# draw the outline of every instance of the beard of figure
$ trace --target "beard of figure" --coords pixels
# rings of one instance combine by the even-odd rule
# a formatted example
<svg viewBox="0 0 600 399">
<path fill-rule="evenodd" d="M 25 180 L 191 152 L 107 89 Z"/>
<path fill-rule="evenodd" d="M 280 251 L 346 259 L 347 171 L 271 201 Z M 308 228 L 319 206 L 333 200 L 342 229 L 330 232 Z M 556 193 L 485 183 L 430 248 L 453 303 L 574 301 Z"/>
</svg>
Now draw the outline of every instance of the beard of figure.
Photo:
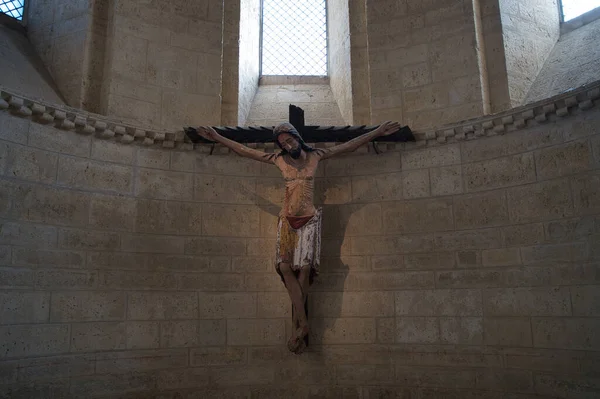
<svg viewBox="0 0 600 399">
<path fill-rule="evenodd" d="M 297 147 L 289 151 L 290 155 L 293 159 L 297 159 L 300 158 L 302 149 L 300 145 L 297 146 Z"/>
</svg>

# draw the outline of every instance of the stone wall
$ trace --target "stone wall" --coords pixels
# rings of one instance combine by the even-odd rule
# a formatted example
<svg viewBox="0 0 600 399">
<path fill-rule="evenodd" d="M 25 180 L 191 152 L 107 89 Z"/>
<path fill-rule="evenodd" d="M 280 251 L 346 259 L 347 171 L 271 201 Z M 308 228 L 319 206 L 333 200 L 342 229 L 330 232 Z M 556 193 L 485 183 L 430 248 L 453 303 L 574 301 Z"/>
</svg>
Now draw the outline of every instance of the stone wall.
<svg viewBox="0 0 600 399">
<path fill-rule="evenodd" d="M 307 125 L 331 125 L 342 126 L 347 125 L 342 116 L 337 102 L 331 88 L 326 79 L 315 78 L 315 83 L 302 83 L 306 79 L 291 77 L 287 78 L 273 77 L 281 82 L 281 79 L 288 80 L 291 84 L 263 84 L 259 86 L 251 106 L 246 125 L 255 126 L 273 126 L 289 120 L 289 105 L 293 104 L 303 109 L 305 113 L 305 121 Z"/>
<path fill-rule="evenodd" d="M 221 114 L 221 62 L 223 47 L 223 1 L 216 0 L 197 2 L 182 0 L 170 1 L 167 7 L 163 1 L 115 0 L 109 13 L 108 46 L 105 68 L 105 80 L 103 113 L 127 121 L 154 128 L 172 129 L 187 125 L 210 124 L 220 124 Z"/>
<path fill-rule="evenodd" d="M 441 0 L 437 1 L 410 0 L 401 2 L 386 0 L 373 4 L 367 3 L 369 64 L 372 121 L 399 120 L 413 127 L 424 128 L 483 115 L 483 105 L 480 69 L 477 50 L 477 41 L 472 1 Z"/>
<path fill-rule="evenodd" d="M 600 88 L 596 86 L 523 109 L 443 130 L 440 136 L 418 133 L 418 141 L 377 155 L 363 147 L 357 153 L 322 163 L 316 179 L 316 200 L 324 209 L 321 275 L 311 289 L 309 309 L 312 331 L 309 351 L 296 357 L 284 347 L 291 327 L 290 303 L 273 265 L 276 215 L 282 198 L 280 174 L 272 167 L 202 147 L 193 152 L 139 146 L 144 137 L 116 142 L 96 124 L 96 133 L 68 112 L 67 117 L 2 93 L 0 132 L 0 397 L 20 398 L 149 396 L 159 392 L 172 397 L 296 397 L 367 398 L 392 396 L 483 398 L 528 397 L 589 398 L 600 394 L 596 376 L 600 350 L 599 270 L 600 250 Z"/>
<path fill-rule="evenodd" d="M 541 100 L 593 82 L 600 77 L 600 47 L 593 44 L 600 42 L 600 18 L 562 36 L 551 53 L 528 93 L 525 103 L 529 103 Z"/>
<path fill-rule="evenodd" d="M 24 33 L 5 25 L 0 22 L 0 86 L 9 87 L 30 97 L 47 100 L 57 104 L 65 104 L 59 93 L 57 87 L 52 78 L 46 69 L 41 59 L 37 55 Z M 0 14 L 0 19 L 3 15 Z"/>
<path fill-rule="evenodd" d="M 106 33 L 109 2 L 98 0 L 33 0 L 28 3 L 27 35 L 58 87 L 61 93 L 69 105 L 93 112 L 101 112 L 101 96 L 106 40 Z"/>
<path fill-rule="evenodd" d="M 516 0 L 499 0 L 502 21 L 504 48 L 511 105 L 513 107 L 522 105 L 530 88 L 558 40 L 560 32 L 559 19 L 559 12 L 557 0 L 531 0 L 526 3 Z"/>
<path fill-rule="evenodd" d="M 353 124 L 352 80 L 351 65 L 351 52 L 349 16 L 349 0 L 334 0 L 327 3 L 328 33 L 328 58 L 330 82 L 330 86 L 340 110 L 342 117 L 346 124 Z"/>
</svg>

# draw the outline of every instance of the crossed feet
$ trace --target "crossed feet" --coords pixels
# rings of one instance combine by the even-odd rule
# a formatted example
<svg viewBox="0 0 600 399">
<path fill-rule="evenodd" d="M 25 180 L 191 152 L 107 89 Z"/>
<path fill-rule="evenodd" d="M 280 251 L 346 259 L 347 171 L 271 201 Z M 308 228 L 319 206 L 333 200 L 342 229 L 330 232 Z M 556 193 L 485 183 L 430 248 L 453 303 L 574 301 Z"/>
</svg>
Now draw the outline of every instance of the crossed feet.
<svg viewBox="0 0 600 399">
<path fill-rule="evenodd" d="M 310 329 L 307 324 L 301 327 L 297 327 L 288 341 L 288 349 L 292 352 L 296 354 L 301 354 L 306 348 L 306 344 L 304 339 L 308 334 Z"/>
</svg>

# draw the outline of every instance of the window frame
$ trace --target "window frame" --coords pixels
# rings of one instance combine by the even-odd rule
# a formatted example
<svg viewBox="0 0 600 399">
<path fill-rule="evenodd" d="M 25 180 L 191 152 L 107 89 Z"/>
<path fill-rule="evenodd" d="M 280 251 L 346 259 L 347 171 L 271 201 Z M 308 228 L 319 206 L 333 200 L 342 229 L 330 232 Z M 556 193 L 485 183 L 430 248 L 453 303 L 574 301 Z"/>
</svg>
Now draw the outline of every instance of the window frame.
<svg viewBox="0 0 600 399">
<path fill-rule="evenodd" d="M 558 0 L 557 3 L 559 13 L 559 17 L 560 33 L 562 35 L 566 33 L 570 32 L 583 26 L 600 18 L 600 6 L 586 12 L 568 21 L 565 21 L 563 4 L 563 0 Z"/>
<path fill-rule="evenodd" d="M 29 0 L 23 0 L 23 12 L 22 19 L 20 20 L 16 19 L 16 18 L 2 12 L 0 12 L 1 17 L 2 15 L 2 20 L 1 22 L 6 24 L 7 23 L 11 24 L 14 23 L 24 27 L 27 26 L 28 18 L 27 19 L 28 16 Z"/>
<path fill-rule="evenodd" d="M 325 31 L 326 51 L 326 57 L 325 61 L 326 67 L 325 75 L 263 75 L 263 20 L 264 0 L 260 0 L 259 32 L 259 81 L 262 81 L 264 77 L 274 81 L 278 79 L 272 77 L 283 77 L 283 79 L 289 77 L 294 80 L 299 81 L 306 78 L 309 81 L 313 80 L 328 79 L 330 72 L 330 64 L 329 21 L 329 13 L 328 0 L 324 0 L 325 8 L 325 19 L 326 27 Z"/>
</svg>

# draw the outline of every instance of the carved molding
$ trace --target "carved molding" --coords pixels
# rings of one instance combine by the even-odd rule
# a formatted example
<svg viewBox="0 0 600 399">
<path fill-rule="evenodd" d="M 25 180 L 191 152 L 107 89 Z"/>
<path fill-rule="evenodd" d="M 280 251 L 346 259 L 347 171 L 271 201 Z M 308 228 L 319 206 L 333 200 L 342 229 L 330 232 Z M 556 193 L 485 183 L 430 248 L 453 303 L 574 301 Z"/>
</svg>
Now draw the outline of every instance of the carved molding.
<svg viewBox="0 0 600 399">
<path fill-rule="evenodd" d="M 600 80 L 571 91 L 543 100 L 496 114 L 483 116 L 443 126 L 437 129 L 413 132 L 417 142 L 401 143 L 371 143 L 360 148 L 357 152 L 384 152 L 424 146 L 434 146 L 466 140 L 470 140 L 509 133 L 546 123 L 552 120 L 569 117 L 576 111 L 586 111 L 600 104 Z M 79 109 L 48 103 L 38 99 L 32 99 L 6 89 L 0 89 L 0 111 L 8 112 L 16 116 L 29 119 L 34 122 L 85 135 L 94 135 L 101 139 L 113 140 L 125 144 L 136 144 L 182 150 L 198 150 L 209 153 L 229 153 L 228 149 L 219 145 L 213 147 L 211 144 L 192 144 L 183 131 L 162 131 L 148 130 L 101 115 L 90 113 Z M 268 152 L 277 151 L 273 143 L 254 144 L 252 147 Z M 318 147 L 327 147 L 335 143 L 308 143 Z"/>
</svg>

